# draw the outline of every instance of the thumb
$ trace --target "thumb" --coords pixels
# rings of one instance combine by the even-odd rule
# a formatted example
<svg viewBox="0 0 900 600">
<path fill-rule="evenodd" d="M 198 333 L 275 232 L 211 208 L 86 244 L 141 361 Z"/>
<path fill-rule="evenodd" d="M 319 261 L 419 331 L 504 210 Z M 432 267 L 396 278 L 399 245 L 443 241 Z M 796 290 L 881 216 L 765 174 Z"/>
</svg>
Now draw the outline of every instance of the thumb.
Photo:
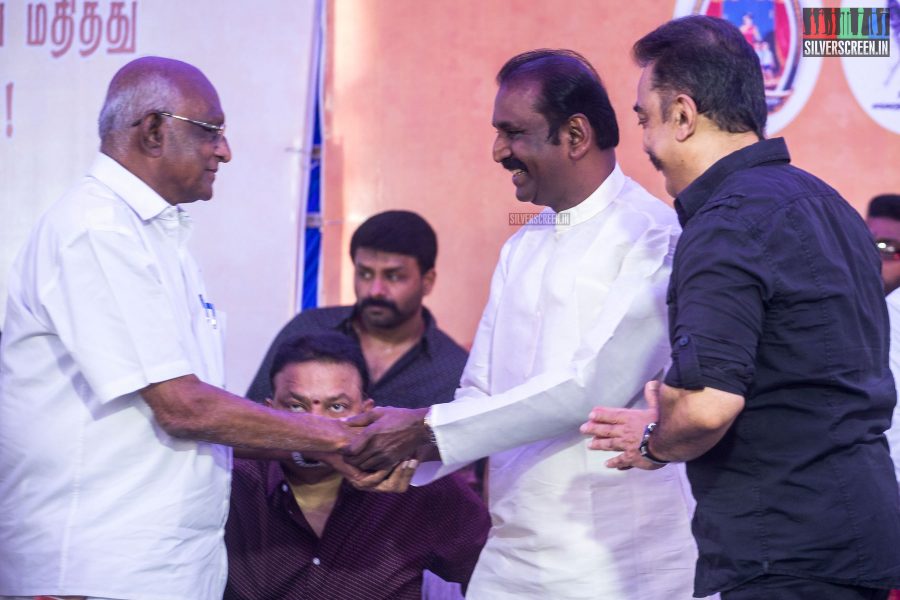
<svg viewBox="0 0 900 600">
<path fill-rule="evenodd" d="M 651 380 L 646 383 L 644 389 L 644 396 L 649 409 L 658 410 L 660 387 L 661 383 L 657 380 Z"/>
</svg>

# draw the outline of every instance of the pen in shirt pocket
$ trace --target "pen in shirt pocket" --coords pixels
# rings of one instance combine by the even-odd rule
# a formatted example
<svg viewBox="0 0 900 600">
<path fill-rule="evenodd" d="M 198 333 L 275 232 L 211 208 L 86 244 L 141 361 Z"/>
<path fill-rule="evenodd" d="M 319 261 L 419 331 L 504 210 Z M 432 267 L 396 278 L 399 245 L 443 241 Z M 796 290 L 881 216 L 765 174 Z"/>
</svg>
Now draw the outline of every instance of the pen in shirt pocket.
<svg viewBox="0 0 900 600">
<path fill-rule="evenodd" d="M 213 303 L 205 301 L 205 300 L 202 294 L 198 295 L 200 302 L 201 306 L 204 311 L 207 321 L 213 329 L 217 329 L 217 322 L 215 308 Z"/>
</svg>

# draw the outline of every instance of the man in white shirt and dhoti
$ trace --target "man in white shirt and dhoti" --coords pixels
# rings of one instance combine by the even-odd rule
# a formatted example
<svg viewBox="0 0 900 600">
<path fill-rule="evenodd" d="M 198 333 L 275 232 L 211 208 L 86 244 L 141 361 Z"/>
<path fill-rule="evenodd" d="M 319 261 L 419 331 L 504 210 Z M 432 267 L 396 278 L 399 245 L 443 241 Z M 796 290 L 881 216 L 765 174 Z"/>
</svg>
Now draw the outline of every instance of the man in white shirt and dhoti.
<svg viewBox="0 0 900 600">
<path fill-rule="evenodd" d="M 368 418 L 367 439 L 350 449 L 360 452 L 355 464 L 365 469 L 383 468 L 419 452 L 441 460 L 421 464 L 413 482 L 421 485 L 479 457 L 490 456 L 488 500 L 494 524 L 469 586 L 467 598 L 476 600 L 567 599 L 666 600 L 690 598 L 696 549 L 688 527 L 692 500 L 681 470 L 613 471 L 602 466 L 608 455 L 589 450 L 578 428 L 593 405 L 640 406 L 643 383 L 660 373 L 668 362 L 665 294 L 679 228 L 674 212 L 621 172 L 614 155 L 619 136 L 614 112 L 597 73 L 581 55 L 566 50 L 536 50 L 513 57 L 500 71 L 492 123 L 497 131 L 492 158 L 511 172 L 517 199 L 546 208 L 505 243 L 492 281 L 490 294 L 455 401 L 420 410 L 376 409 Z"/>
<path fill-rule="evenodd" d="M 220 600 L 227 577 L 224 526 L 229 504 L 232 446 L 261 449 L 337 452 L 348 444 L 351 430 L 338 420 L 272 410 L 224 391 L 219 319 L 186 244 L 192 226 L 182 204 L 211 199 L 216 170 L 232 156 L 224 131 L 224 114 L 214 87 L 196 67 L 172 59 L 145 57 L 128 63 L 113 78 L 99 119 L 100 151 L 88 173 L 40 219 L 12 268 L 0 364 L 0 599 L 52 595 L 71 600 Z"/>
</svg>

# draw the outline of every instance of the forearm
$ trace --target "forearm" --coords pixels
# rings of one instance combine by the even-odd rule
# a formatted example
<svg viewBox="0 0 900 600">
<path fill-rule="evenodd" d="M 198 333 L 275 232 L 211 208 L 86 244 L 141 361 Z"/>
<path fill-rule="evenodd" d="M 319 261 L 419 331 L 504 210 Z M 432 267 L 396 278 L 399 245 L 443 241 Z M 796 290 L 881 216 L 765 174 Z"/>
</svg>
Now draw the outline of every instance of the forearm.
<svg viewBox="0 0 900 600">
<path fill-rule="evenodd" d="M 193 374 L 148 386 L 141 393 L 160 425 L 166 432 L 175 437 L 205 441 L 249 449 L 285 450 L 334 452 L 344 449 L 349 443 L 349 429 L 337 420 L 274 410 L 201 382 Z"/>
<path fill-rule="evenodd" d="M 661 326 L 650 320 L 629 324 L 621 330 L 635 333 L 627 338 L 631 345 L 626 349 L 618 339 L 609 341 L 594 355 L 575 364 L 569 369 L 543 373 L 508 391 L 482 399 L 432 406 L 441 455 L 448 464 L 465 463 L 519 446 L 562 435 L 577 433 L 584 418 L 594 406 L 623 407 L 639 393 L 644 382 L 656 376 L 666 362 L 668 346 L 661 334 Z M 477 439 L 473 442 L 472 431 L 477 432 Z"/>
<path fill-rule="evenodd" d="M 660 391 L 660 399 L 658 424 L 649 441 L 649 450 L 653 456 L 662 460 L 683 462 L 694 459 L 704 454 L 720 441 L 742 409 L 744 402 L 742 396 L 710 388 L 699 390 L 686 390 L 670 387 L 663 384 Z"/>
</svg>

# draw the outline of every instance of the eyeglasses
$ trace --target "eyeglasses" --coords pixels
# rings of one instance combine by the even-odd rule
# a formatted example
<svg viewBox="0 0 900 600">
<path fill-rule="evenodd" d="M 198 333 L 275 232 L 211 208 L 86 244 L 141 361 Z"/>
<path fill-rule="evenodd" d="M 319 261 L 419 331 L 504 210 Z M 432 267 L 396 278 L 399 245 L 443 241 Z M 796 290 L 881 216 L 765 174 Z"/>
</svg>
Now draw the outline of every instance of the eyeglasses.
<svg viewBox="0 0 900 600">
<path fill-rule="evenodd" d="M 225 134 L 225 125 L 218 126 L 206 122 L 193 119 L 163 111 L 159 111 L 158 114 L 191 123 L 218 137 L 223 137 Z"/>
<path fill-rule="evenodd" d="M 877 239 L 875 242 L 877 249 L 882 259 L 888 261 L 893 261 L 900 260 L 900 241 L 888 239 Z"/>
<path fill-rule="evenodd" d="M 157 114 L 184 121 L 200 127 L 205 131 L 213 135 L 215 141 L 217 141 L 225 135 L 225 126 L 224 124 L 220 126 L 178 115 L 164 111 L 156 111 L 150 114 Z M 140 123 L 142 119 L 139 119 L 130 125 L 133 127 L 136 126 Z"/>
</svg>

